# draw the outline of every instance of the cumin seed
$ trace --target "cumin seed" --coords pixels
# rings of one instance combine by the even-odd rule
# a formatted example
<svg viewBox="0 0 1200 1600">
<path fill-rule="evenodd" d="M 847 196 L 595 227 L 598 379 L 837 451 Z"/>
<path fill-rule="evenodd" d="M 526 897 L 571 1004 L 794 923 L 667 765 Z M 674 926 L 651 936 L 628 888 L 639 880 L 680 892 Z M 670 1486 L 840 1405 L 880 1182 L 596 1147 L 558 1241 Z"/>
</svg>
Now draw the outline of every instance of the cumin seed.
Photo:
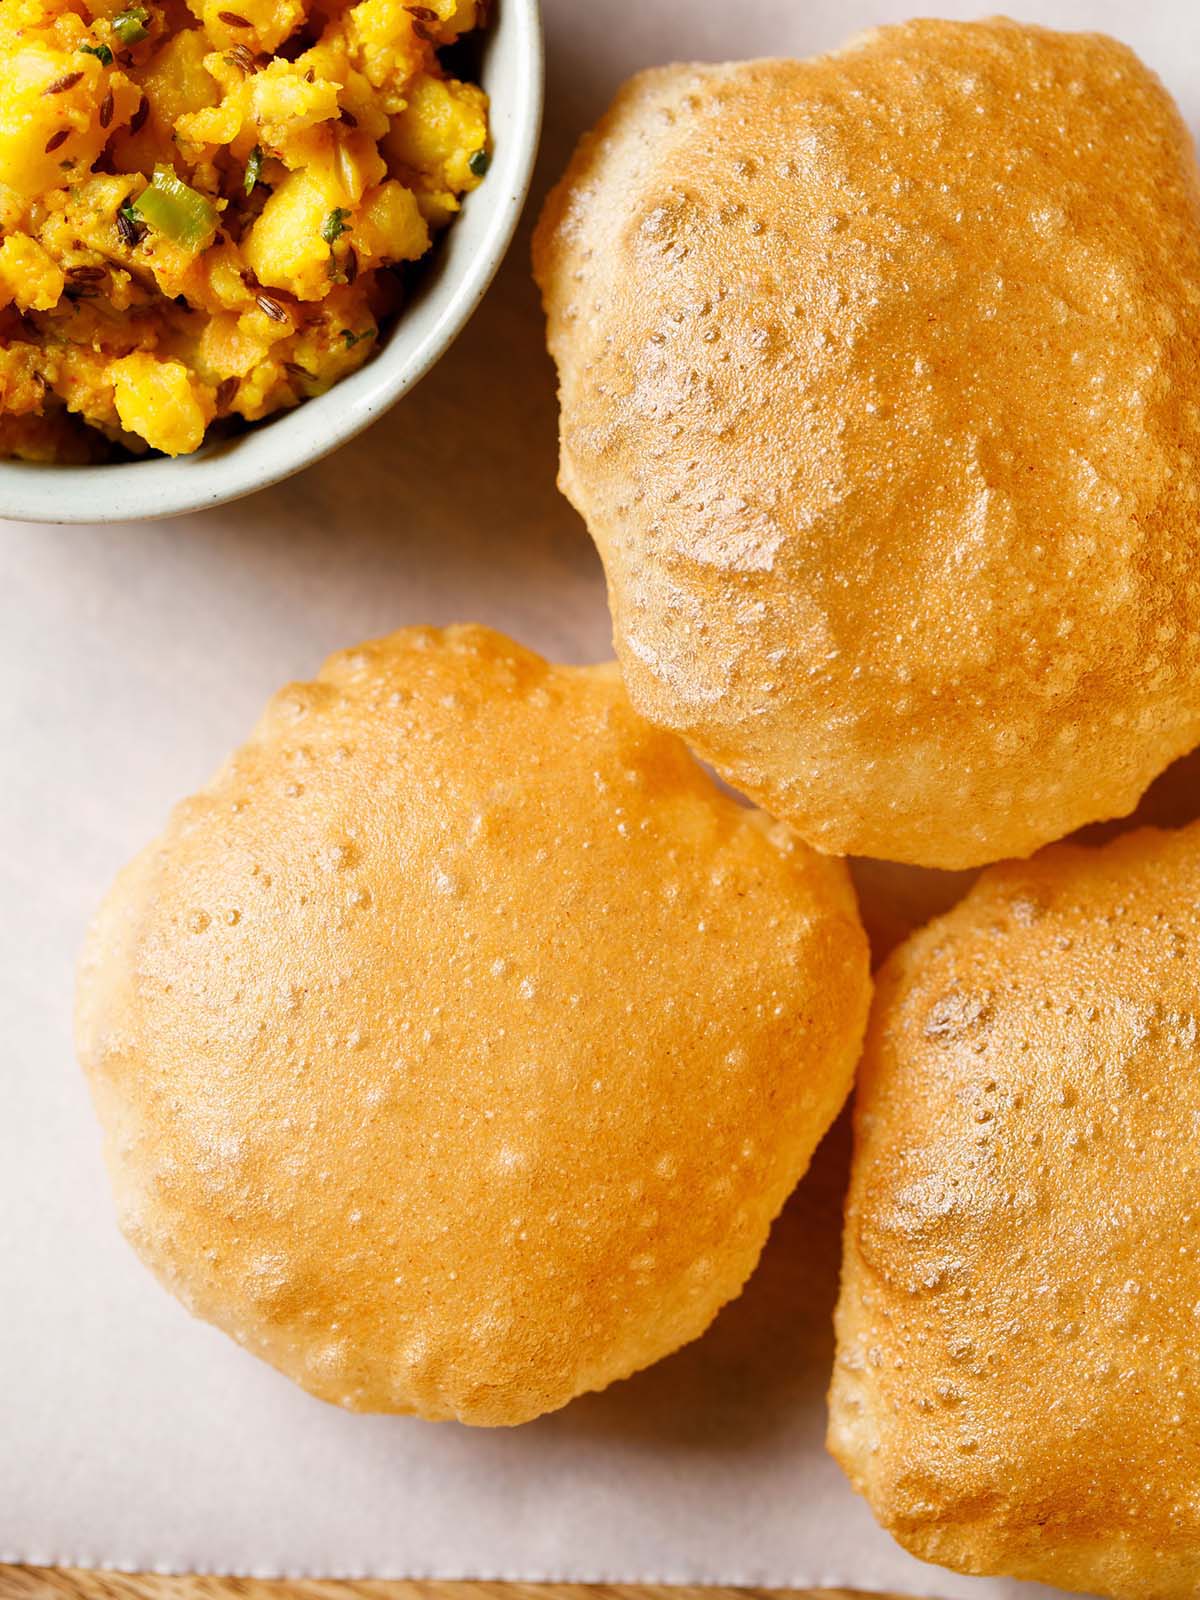
<svg viewBox="0 0 1200 1600">
<path fill-rule="evenodd" d="M 83 75 L 82 71 L 74 71 L 51 82 L 43 92 L 43 96 L 57 95 L 68 91 L 81 81 Z"/>
<path fill-rule="evenodd" d="M 123 244 L 132 249 L 138 245 L 147 232 L 146 226 L 135 220 L 124 208 L 118 211 L 115 222 L 119 238 Z"/>
</svg>

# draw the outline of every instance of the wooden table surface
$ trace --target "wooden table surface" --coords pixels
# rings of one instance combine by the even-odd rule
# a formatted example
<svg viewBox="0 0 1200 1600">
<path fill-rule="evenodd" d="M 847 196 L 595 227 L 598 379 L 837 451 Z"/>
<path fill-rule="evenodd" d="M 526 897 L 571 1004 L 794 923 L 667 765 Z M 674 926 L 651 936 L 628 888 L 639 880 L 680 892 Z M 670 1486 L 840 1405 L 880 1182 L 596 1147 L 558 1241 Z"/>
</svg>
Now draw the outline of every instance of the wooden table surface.
<svg viewBox="0 0 1200 1600">
<path fill-rule="evenodd" d="M 784 1590 L 602 1585 L 548 1585 L 490 1582 L 368 1581 L 350 1582 L 162 1576 L 81 1570 L 0 1566 L 0 1600 L 855 1600 L 851 1590 Z M 874 1595 L 870 1600 L 904 1600 L 899 1596 Z"/>
</svg>

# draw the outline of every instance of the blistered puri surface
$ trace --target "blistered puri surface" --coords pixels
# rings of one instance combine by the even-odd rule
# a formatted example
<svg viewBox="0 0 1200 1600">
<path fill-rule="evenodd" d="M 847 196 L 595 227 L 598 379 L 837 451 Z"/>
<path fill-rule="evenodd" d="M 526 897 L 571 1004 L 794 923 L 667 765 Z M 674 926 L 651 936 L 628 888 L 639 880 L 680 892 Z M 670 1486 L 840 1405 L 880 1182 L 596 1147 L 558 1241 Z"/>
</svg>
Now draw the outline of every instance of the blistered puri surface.
<svg viewBox="0 0 1200 1600">
<path fill-rule="evenodd" d="M 1127 49 L 1111 40 L 1007 24 L 920 22 L 879 30 L 822 59 L 660 69 L 634 77 L 581 148 L 544 214 L 534 252 L 561 381 L 561 483 L 587 520 L 605 561 L 618 650 L 634 702 L 652 719 L 680 731 L 728 778 L 822 849 L 956 868 L 1026 853 L 1090 820 L 1127 813 L 1157 771 L 1200 740 L 1200 497 L 1200 192 L 1190 140 L 1167 93 Z"/>
<path fill-rule="evenodd" d="M 615 668 L 558 668 L 485 628 L 410 629 L 333 658 L 315 681 L 280 691 L 253 737 L 117 881 L 92 932 L 80 982 L 79 1043 L 102 1122 L 123 1230 L 146 1261 L 185 1303 L 321 1397 L 345 1406 L 491 1424 L 519 1422 L 633 1371 L 699 1334 L 750 1274 L 773 1219 L 848 1092 L 868 1005 L 867 949 L 846 870 L 717 790 L 675 737 L 652 730 L 628 704 Z"/>
<path fill-rule="evenodd" d="M 1200 1159 L 1200 823 L 1174 833 L 1138 830 L 1099 850 L 1058 845 L 1031 862 L 990 869 L 961 905 L 903 944 L 883 968 L 860 1073 L 830 1431 L 832 1449 L 884 1525 L 914 1553 L 967 1572 L 1004 1574 L 1131 1600 L 1185 1600 L 1200 1586 L 1200 1394 L 1195 1355 L 1200 1316 Z"/>
</svg>

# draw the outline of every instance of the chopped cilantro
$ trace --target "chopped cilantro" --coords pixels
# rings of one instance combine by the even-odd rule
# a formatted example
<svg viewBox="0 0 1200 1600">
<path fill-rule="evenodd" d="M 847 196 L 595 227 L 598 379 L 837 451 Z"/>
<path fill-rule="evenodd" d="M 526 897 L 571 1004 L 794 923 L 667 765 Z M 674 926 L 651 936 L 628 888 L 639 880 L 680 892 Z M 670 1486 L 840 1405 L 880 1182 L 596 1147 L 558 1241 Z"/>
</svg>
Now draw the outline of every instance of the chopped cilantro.
<svg viewBox="0 0 1200 1600">
<path fill-rule="evenodd" d="M 99 60 L 102 66 L 107 67 L 112 65 L 114 59 L 113 54 L 108 45 L 102 43 L 98 45 L 85 44 L 78 47 L 81 52 L 94 56 Z"/>
<path fill-rule="evenodd" d="M 468 160 L 468 168 L 473 176 L 481 178 L 485 175 L 489 168 L 491 159 L 489 152 L 485 149 L 481 148 L 472 153 Z"/>
<path fill-rule="evenodd" d="M 340 207 L 335 207 L 325 218 L 321 227 L 321 236 L 324 241 L 332 246 L 335 241 L 345 232 L 350 231 L 346 220 L 350 215 L 350 210 Z"/>
<path fill-rule="evenodd" d="M 255 145 L 249 155 L 246 165 L 244 177 L 244 191 L 249 196 L 261 179 L 263 163 L 263 152 L 261 146 Z"/>
</svg>

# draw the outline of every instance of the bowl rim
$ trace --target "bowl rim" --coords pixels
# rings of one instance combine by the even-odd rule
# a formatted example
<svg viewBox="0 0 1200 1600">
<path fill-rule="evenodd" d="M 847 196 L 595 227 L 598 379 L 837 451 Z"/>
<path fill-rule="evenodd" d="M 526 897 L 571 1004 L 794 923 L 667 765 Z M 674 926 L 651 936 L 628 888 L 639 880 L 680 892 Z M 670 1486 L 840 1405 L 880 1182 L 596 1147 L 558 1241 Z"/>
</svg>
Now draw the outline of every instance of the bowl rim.
<svg viewBox="0 0 1200 1600">
<path fill-rule="evenodd" d="M 479 305 L 512 242 L 529 191 L 539 145 L 544 99 L 544 44 L 539 0 L 501 0 L 492 28 L 510 29 L 515 86 L 507 128 L 486 180 L 465 204 L 488 209 L 485 228 L 463 266 L 432 266 L 435 277 L 423 299 L 434 309 L 428 325 L 411 348 L 396 336 L 403 327 L 403 308 L 392 336 L 364 366 L 320 395 L 230 440 L 213 442 L 191 456 L 86 466 L 0 461 L 0 519 L 66 525 L 155 520 L 216 507 L 277 483 L 324 458 L 367 427 L 414 387 L 453 343 Z"/>
</svg>

